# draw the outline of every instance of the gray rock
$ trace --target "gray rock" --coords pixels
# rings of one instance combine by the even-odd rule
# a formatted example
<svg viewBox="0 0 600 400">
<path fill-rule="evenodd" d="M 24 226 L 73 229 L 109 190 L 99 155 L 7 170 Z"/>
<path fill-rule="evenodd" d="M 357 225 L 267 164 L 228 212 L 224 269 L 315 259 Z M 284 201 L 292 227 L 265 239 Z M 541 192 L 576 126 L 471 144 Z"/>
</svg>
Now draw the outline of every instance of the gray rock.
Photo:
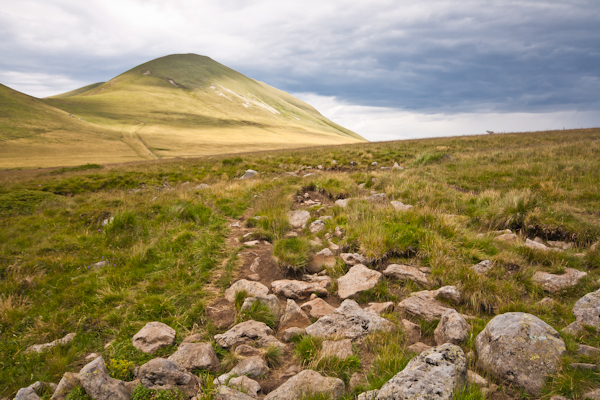
<svg viewBox="0 0 600 400">
<path fill-rule="evenodd" d="M 474 372 L 469 370 L 468 373 L 467 379 L 470 384 L 479 386 L 484 387 L 488 385 L 488 381 L 478 374 Z"/>
<path fill-rule="evenodd" d="M 347 207 L 351 199 L 349 198 L 347 199 L 339 199 L 335 201 L 335 205 L 339 206 L 339 207 L 343 208 Z"/>
<path fill-rule="evenodd" d="M 565 328 L 561 329 L 561 332 L 564 333 L 575 336 L 579 333 L 584 330 L 584 327 L 582 323 L 578 321 L 574 321 L 574 322 L 565 327 Z"/>
<path fill-rule="evenodd" d="M 548 247 L 542 243 L 537 242 L 529 239 L 526 239 L 524 246 L 531 249 L 543 251 L 561 251 L 560 249 L 556 248 Z"/>
<path fill-rule="evenodd" d="M 301 309 L 294 300 L 288 298 L 287 302 L 286 309 L 280 321 L 279 326 L 279 330 L 283 331 L 289 328 L 295 327 L 300 328 L 304 328 L 310 325 L 311 322 L 307 315 Z"/>
<path fill-rule="evenodd" d="M 228 288 L 224 293 L 225 297 L 228 301 L 233 303 L 235 301 L 236 295 L 239 292 L 245 291 L 248 295 L 248 297 L 264 297 L 268 296 L 269 288 L 259 282 L 250 281 L 245 279 L 242 279 L 237 281 Z"/>
<path fill-rule="evenodd" d="M 296 400 L 308 394 L 322 394 L 329 395 L 332 400 L 338 399 L 344 394 L 345 386 L 341 379 L 321 376 L 318 372 L 311 370 L 304 370 L 289 379 L 284 383 L 265 397 L 264 400 Z"/>
<path fill-rule="evenodd" d="M 393 278 L 401 281 L 410 280 L 425 286 L 429 284 L 426 274 L 420 271 L 419 268 L 411 266 L 398 264 L 390 264 L 382 273 L 387 277 Z"/>
<path fill-rule="evenodd" d="M 237 346 L 234 351 L 234 354 L 237 355 L 241 357 L 245 357 L 262 356 L 264 352 L 260 349 L 251 346 L 249 345 L 244 344 Z"/>
<path fill-rule="evenodd" d="M 378 194 L 374 194 L 366 198 L 367 201 L 374 203 L 382 203 L 386 201 L 387 199 L 387 195 L 384 193 L 376 193 Z"/>
<path fill-rule="evenodd" d="M 244 375 L 239 377 L 231 378 L 228 383 L 228 386 L 232 388 L 242 392 L 248 395 L 253 398 L 257 398 L 258 393 L 261 389 L 260 384 L 254 380 Z"/>
<path fill-rule="evenodd" d="M 596 390 L 589 392 L 585 393 L 583 397 L 585 398 L 583 399 L 600 400 L 600 389 L 596 389 Z"/>
<path fill-rule="evenodd" d="M 566 350 L 565 344 L 556 330 L 538 318 L 530 314 L 518 312 L 512 312 L 499 315 L 492 319 L 477 337 L 476 344 L 480 367 L 489 372 L 500 381 L 505 381 L 523 389 L 528 393 L 534 396 L 539 395 L 547 377 L 555 373 L 560 366 L 560 358 Z"/>
<path fill-rule="evenodd" d="M 359 264 L 350 268 L 347 274 L 337 279 L 338 288 L 337 293 L 342 300 L 356 295 L 361 292 L 374 288 L 380 280 L 382 276 L 380 272 L 370 269 L 364 265 Z"/>
<path fill-rule="evenodd" d="M 266 296 L 261 296 L 249 297 L 245 299 L 240 310 L 242 311 L 247 311 L 251 309 L 255 301 L 261 304 L 266 306 L 277 319 L 280 314 L 280 308 L 279 301 L 276 295 L 271 294 Z"/>
<path fill-rule="evenodd" d="M 327 315 L 321 318 L 313 324 L 306 328 L 306 332 L 308 335 L 326 338 L 332 336 L 341 336 L 352 339 L 360 337 L 368 333 L 376 331 L 389 331 L 395 329 L 395 325 L 389 321 L 370 311 L 364 311 L 354 300 L 345 300 L 340 307 L 334 310 L 332 314 Z"/>
<path fill-rule="evenodd" d="M 445 343 L 449 343 L 459 345 L 465 342 L 468 338 L 470 328 L 463 316 L 454 309 L 448 309 L 443 315 L 437 327 L 434 332 L 434 337 L 437 345 L 441 345 Z"/>
<path fill-rule="evenodd" d="M 327 340 L 323 341 L 322 345 L 321 356 L 324 357 L 336 357 L 340 359 L 344 359 L 349 357 L 353 355 L 352 343 L 351 339 L 345 339 L 337 341 L 331 341 Z"/>
<path fill-rule="evenodd" d="M 400 166 L 396 161 L 392 167 L 393 170 L 402 170 L 405 169 L 401 166 Z"/>
<path fill-rule="evenodd" d="M 215 351 L 209 343 L 182 343 L 178 348 L 176 352 L 171 355 L 168 360 L 175 362 L 179 368 L 190 371 L 196 369 L 203 369 L 215 372 L 219 369 L 220 363 Z"/>
<path fill-rule="evenodd" d="M 450 308 L 437 300 L 428 294 L 421 294 L 412 296 L 405 299 L 398 304 L 398 308 L 402 311 L 406 312 L 416 317 L 424 319 L 430 322 L 440 318 Z"/>
<path fill-rule="evenodd" d="M 330 276 L 326 275 L 316 274 L 305 274 L 302 279 L 306 282 L 318 284 L 322 287 L 326 289 L 330 287 L 333 282 Z"/>
<path fill-rule="evenodd" d="M 305 210 L 294 210 L 296 211 L 291 211 L 287 213 L 287 217 L 290 224 L 294 229 L 301 229 L 305 227 L 307 222 L 310 218 L 310 213 Z"/>
<path fill-rule="evenodd" d="M 360 394 L 358 395 L 357 400 L 374 400 L 376 399 L 379 392 L 379 390 L 372 390 Z"/>
<path fill-rule="evenodd" d="M 109 265 L 109 262 L 107 261 L 100 261 L 91 265 L 91 267 L 97 268 L 101 268 L 105 267 Z"/>
<path fill-rule="evenodd" d="M 26 348 L 25 353 L 36 352 L 40 353 L 44 350 L 61 345 L 65 345 L 69 343 L 73 340 L 77 333 L 70 333 L 60 339 L 58 339 L 48 343 L 33 345 Z"/>
<path fill-rule="evenodd" d="M 344 262 L 347 266 L 353 266 L 359 264 L 366 264 L 368 261 L 365 257 L 360 254 L 356 253 L 343 253 L 339 255 L 341 256 L 340 257 Z"/>
<path fill-rule="evenodd" d="M 489 260 L 484 260 L 476 264 L 471 267 L 474 271 L 476 273 L 482 275 L 486 273 L 493 267 L 493 263 Z"/>
<path fill-rule="evenodd" d="M 391 201 L 390 204 L 398 211 L 407 211 L 414 207 L 412 206 L 414 205 L 405 204 L 399 201 Z"/>
<path fill-rule="evenodd" d="M 142 329 L 133 336 L 132 341 L 133 346 L 145 353 L 153 353 L 160 349 L 170 345 L 175 341 L 176 332 L 174 329 L 163 323 L 154 321 L 156 322 L 148 322 Z"/>
<path fill-rule="evenodd" d="M 229 387 L 225 386 L 219 386 L 216 391 L 215 400 L 254 400 L 254 398 L 246 394 Z"/>
<path fill-rule="evenodd" d="M 301 309 L 308 315 L 313 318 L 317 319 L 330 314 L 336 309 L 327 303 L 322 299 L 318 297 L 305 303 L 301 305 Z"/>
<path fill-rule="evenodd" d="M 558 248 L 564 250 L 568 250 L 574 247 L 574 245 L 573 243 L 569 243 L 562 241 L 547 241 L 547 242 L 549 246 Z"/>
<path fill-rule="evenodd" d="M 515 244 L 520 242 L 519 238 L 516 234 L 512 233 L 505 233 L 494 238 L 495 241 L 503 242 L 511 244 Z"/>
<path fill-rule="evenodd" d="M 287 298 L 298 299 L 303 299 L 309 297 L 313 292 L 319 296 L 325 296 L 329 293 L 324 287 L 317 283 L 312 283 L 294 280 L 279 280 L 271 282 L 271 287 L 274 293 Z"/>
<path fill-rule="evenodd" d="M 573 308 L 573 313 L 577 321 L 584 325 L 592 326 L 599 330 L 600 330 L 600 289 L 598 290 L 587 294 L 577 301 Z"/>
<path fill-rule="evenodd" d="M 596 371 L 600 369 L 600 368 L 598 365 L 587 363 L 571 363 L 570 366 L 575 369 L 583 369 Z"/>
<path fill-rule="evenodd" d="M 582 344 L 579 344 L 578 350 L 578 354 L 590 357 L 596 357 L 600 356 L 600 349 L 590 346 Z"/>
<path fill-rule="evenodd" d="M 459 290 L 454 286 L 444 286 L 436 290 L 415 292 L 411 293 L 411 296 L 422 297 L 429 297 L 435 299 L 441 300 L 442 299 L 451 301 L 455 303 L 460 303 L 461 299 L 461 294 Z"/>
<path fill-rule="evenodd" d="M 545 297 L 537 303 L 538 305 L 546 307 L 551 307 L 555 305 L 556 303 L 554 299 L 547 297 Z"/>
<path fill-rule="evenodd" d="M 282 332 L 282 340 L 285 342 L 291 342 L 292 338 L 296 336 L 303 335 L 305 334 L 305 329 L 296 327 L 292 327 L 287 329 Z"/>
<path fill-rule="evenodd" d="M 380 315 L 383 313 L 389 313 L 393 311 L 395 306 L 393 302 L 390 302 L 378 303 L 373 302 L 368 304 L 370 305 L 364 309 L 369 310 L 375 312 Z"/>
<path fill-rule="evenodd" d="M 51 398 L 51 400 L 64 400 L 66 397 L 75 387 L 80 386 L 80 382 L 77 373 L 65 372 Z"/>
<path fill-rule="evenodd" d="M 105 363 L 102 357 L 98 358 L 84 366 L 79 372 L 78 377 L 81 385 L 87 394 L 95 400 L 129 400 L 130 396 L 129 392 L 122 381 L 111 378 L 106 369 Z"/>
<path fill-rule="evenodd" d="M 419 325 L 415 324 L 408 320 L 404 319 L 402 319 L 402 323 L 407 334 L 408 340 L 408 344 L 411 345 L 416 343 L 420 341 L 421 337 L 421 329 Z"/>
<path fill-rule="evenodd" d="M 251 320 L 250 321 L 246 321 L 236 325 L 223 334 L 218 334 L 214 336 L 216 343 L 220 346 L 225 349 L 233 348 L 242 344 L 251 344 L 267 337 L 272 337 L 273 333 L 272 329 L 268 327 L 265 323 Z"/>
<path fill-rule="evenodd" d="M 337 226 L 334 230 L 334 235 L 339 238 L 343 238 L 344 234 L 343 229 L 342 231 L 341 227 Z"/>
<path fill-rule="evenodd" d="M 546 291 L 553 293 L 576 286 L 580 280 L 589 275 L 585 272 L 570 268 L 567 268 L 564 274 L 559 275 L 551 274 L 546 272 L 538 271 L 534 274 L 531 280 L 535 283 L 540 285 Z"/>
<path fill-rule="evenodd" d="M 380 389 L 376 399 L 381 400 L 411 399 L 420 400 L 451 400 L 454 394 L 459 391 L 465 386 L 467 379 L 466 359 L 463 351 L 460 347 L 450 344 L 445 344 L 425 351 L 414 357 L 402 371 L 397 374 Z"/>
<path fill-rule="evenodd" d="M 310 224 L 309 228 L 310 232 L 314 233 L 318 233 L 320 231 L 325 228 L 325 224 L 323 220 L 317 219 Z"/>
<path fill-rule="evenodd" d="M 25 388 L 21 388 L 17 393 L 14 399 L 15 400 L 41 400 L 39 396 L 36 393 L 31 387 L 27 387 Z"/>
<path fill-rule="evenodd" d="M 258 174 L 258 172 L 254 170 L 250 169 L 248 169 L 242 177 L 239 178 L 242 179 L 251 179 L 257 176 Z"/>
<path fill-rule="evenodd" d="M 262 375 L 264 375 L 270 370 L 263 358 L 259 356 L 253 356 L 247 358 L 243 360 L 234 367 L 229 373 L 220 376 L 213 382 L 216 384 L 226 384 L 229 378 L 237 376 L 242 376 L 244 375 L 250 378 L 257 378 Z"/>
<path fill-rule="evenodd" d="M 417 342 L 407 347 L 407 350 L 414 353 L 419 354 L 423 352 L 432 348 L 432 346 L 430 346 L 422 342 Z"/>
<path fill-rule="evenodd" d="M 138 373 L 138 377 L 142 385 L 146 388 L 151 389 L 169 390 L 180 389 L 187 397 L 192 397 L 196 395 L 200 389 L 200 380 L 193 374 L 181 369 L 173 362 L 163 358 L 155 358 L 140 366 Z"/>
<path fill-rule="evenodd" d="M 321 271 L 326 267 L 332 267 L 336 265 L 336 259 L 334 254 L 329 248 L 325 248 L 314 255 L 311 259 L 307 267 L 307 270 L 312 273 L 317 273 Z"/>
</svg>

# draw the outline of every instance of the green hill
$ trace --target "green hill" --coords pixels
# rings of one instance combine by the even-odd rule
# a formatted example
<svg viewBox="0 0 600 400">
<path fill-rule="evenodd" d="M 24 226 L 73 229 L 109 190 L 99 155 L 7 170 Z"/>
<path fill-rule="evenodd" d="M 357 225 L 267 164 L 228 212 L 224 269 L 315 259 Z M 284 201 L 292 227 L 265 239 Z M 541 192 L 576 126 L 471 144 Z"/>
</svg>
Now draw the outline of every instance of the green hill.
<svg viewBox="0 0 600 400">
<path fill-rule="evenodd" d="M 207 57 L 191 54 L 182 54 L 163 57 L 138 66 L 104 83 L 98 83 L 42 100 L 32 98 L 3 87 L 2 105 L 15 103 L 2 121 L 0 140 L 4 140 L 0 167 L 27 167 L 77 165 L 83 161 L 98 163 L 114 163 L 147 159 L 194 156 L 357 142 L 364 140 L 361 136 L 330 121 L 308 104 L 268 85 L 249 78 Z M 81 136 L 82 132 L 93 132 L 95 136 Z M 48 148 L 49 142 L 61 144 Z"/>
</svg>

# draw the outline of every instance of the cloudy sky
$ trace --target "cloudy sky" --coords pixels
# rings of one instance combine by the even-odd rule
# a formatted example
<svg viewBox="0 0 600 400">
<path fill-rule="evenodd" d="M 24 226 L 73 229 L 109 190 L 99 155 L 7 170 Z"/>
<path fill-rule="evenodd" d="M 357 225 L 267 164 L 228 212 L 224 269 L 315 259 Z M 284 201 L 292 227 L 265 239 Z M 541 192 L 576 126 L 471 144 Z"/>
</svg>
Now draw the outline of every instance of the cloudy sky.
<svg viewBox="0 0 600 400">
<path fill-rule="evenodd" d="M 500 132 L 600 126 L 600 0 L 539 1 L 447 0 L 392 1 L 382 0 L 314 0 L 214 1 L 192 0 L 0 0 L 0 83 L 37 97 L 60 93 L 95 82 L 107 80 L 139 64 L 167 54 L 190 53 L 204 54 L 238 71 L 302 98 L 333 120 L 373 140 L 380 140 L 484 133 L 487 129 Z"/>
</svg>

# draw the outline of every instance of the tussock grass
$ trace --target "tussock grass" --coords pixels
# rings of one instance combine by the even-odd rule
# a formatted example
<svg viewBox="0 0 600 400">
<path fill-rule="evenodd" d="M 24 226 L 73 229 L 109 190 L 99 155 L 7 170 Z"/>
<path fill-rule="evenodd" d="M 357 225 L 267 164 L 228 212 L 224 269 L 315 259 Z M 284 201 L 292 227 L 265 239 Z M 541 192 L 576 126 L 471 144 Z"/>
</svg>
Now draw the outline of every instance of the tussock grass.
<svg viewBox="0 0 600 400">
<path fill-rule="evenodd" d="M 311 249 L 308 240 L 302 237 L 293 237 L 291 238 L 287 238 L 281 239 L 275 242 L 273 250 L 273 255 L 281 266 L 293 271 L 304 271 L 308 263 Z"/>
</svg>

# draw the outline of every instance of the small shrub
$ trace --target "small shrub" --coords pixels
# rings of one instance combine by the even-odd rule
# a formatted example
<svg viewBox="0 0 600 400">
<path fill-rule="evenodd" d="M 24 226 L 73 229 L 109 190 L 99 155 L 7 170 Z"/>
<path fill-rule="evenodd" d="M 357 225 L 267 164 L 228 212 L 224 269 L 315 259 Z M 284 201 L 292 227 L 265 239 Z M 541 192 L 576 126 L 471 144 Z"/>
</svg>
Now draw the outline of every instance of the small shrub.
<svg viewBox="0 0 600 400">
<path fill-rule="evenodd" d="M 421 165 L 425 165 L 437 162 L 444 158 L 449 157 L 447 153 L 439 152 L 425 152 L 418 155 L 413 162 L 413 166 Z"/>
<path fill-rule="evenodd" d="M 266 348 L 264 353 L 264 357 L 267 364 L 270 368 L 275 368 L 282 364 L 283 351 L 280 346 L 272 345 Z"/>
<path fill-rule="evenodd" d="M 76 386 L 65 398 L 65 400 L 92 400 L 92 398 L 88 395 L 87 394 L 81 386 Z"/>
<path fill-rule="evenodd" d="M 246 290 L 243 290 L 236 292 L 235 295 L 234 305 L 237 310 L 240 310 L 246 298 L 250 297 L 250 295 Z"/>
<path fill-rule="evenodd" d="M 295 355 L 299 358 L 302 364 L 307 365 L 317 357 L 322 346 L 322 339 L 317 337 L 311 336 L 305 336 L 301 337 L 298 337 L 294 351 Z"/>
<path fill-rule="evenodd" d="M 268 326 L 272 328 L 275 326 L 278 320 L 277 318 L 266 305 L 261 303 L 258 301 L 254 301 L 250 309 L 246 310 L 240 312 L 238 318 L 238 322 L 253 320 L 264 323 Z M 241 302 L 243 303 L 243 299 Z M 237 302 L 237 296 L 236 299 Z"/>
<path fill-rule="evenodd" d="M 309 365 L 310 368 L 322 373 L 327 376 L 332 376 L 343 380 L 347 385 L 354 372 L 360 371 L 361 367 L 360 359 L 354 355 L 343 359 L 336 357 L 323 357 L 313 361 Z"/>
<path fill-rule="evenodd" d="M 529 213 L 535 210 L 539 206 L 539 202 L 536 196 L 528 189 L 524 190 L 511 190 L 504 196 L 495 202 L 491 204 L 486 214 L 488 226 L 493 229 L 510 229 L 517 230 L 523 227 Z"/>
<path fill-rule="evenodd" d="M 109 363 L 107 367 L 109 374 L 112 378 L 118 379 L 124 381 L 130 381 L 134 378 L 134 373 L 135 363 L 127 360 L 121 359 L 117 359 L 111 358 Z"/>
<path fill-rule="evenodd" d="M 456 391 L 453 395 L 453 400 L 485 400 L 486 396 L 482 393 L 480 387 L 476 385 L 467 384 L 462 390 Z"/>
<path fill-rule="evenodd" d="M 138 384 L 133 390 L 131 396 L 131 400 L 186 400 L 187 398 L 179 389 L 172 390 L 148 389 L 139 384 Z"/>
<path fill-rule="evenodd" d="M 280 265 L 294 271 L 303 271 L 308 264 L 310 252 L 310 244 L 305 238 L 286 238 L 276 241 L 273 250 L 273 254 L 277 259 Z"/>
</svg>

